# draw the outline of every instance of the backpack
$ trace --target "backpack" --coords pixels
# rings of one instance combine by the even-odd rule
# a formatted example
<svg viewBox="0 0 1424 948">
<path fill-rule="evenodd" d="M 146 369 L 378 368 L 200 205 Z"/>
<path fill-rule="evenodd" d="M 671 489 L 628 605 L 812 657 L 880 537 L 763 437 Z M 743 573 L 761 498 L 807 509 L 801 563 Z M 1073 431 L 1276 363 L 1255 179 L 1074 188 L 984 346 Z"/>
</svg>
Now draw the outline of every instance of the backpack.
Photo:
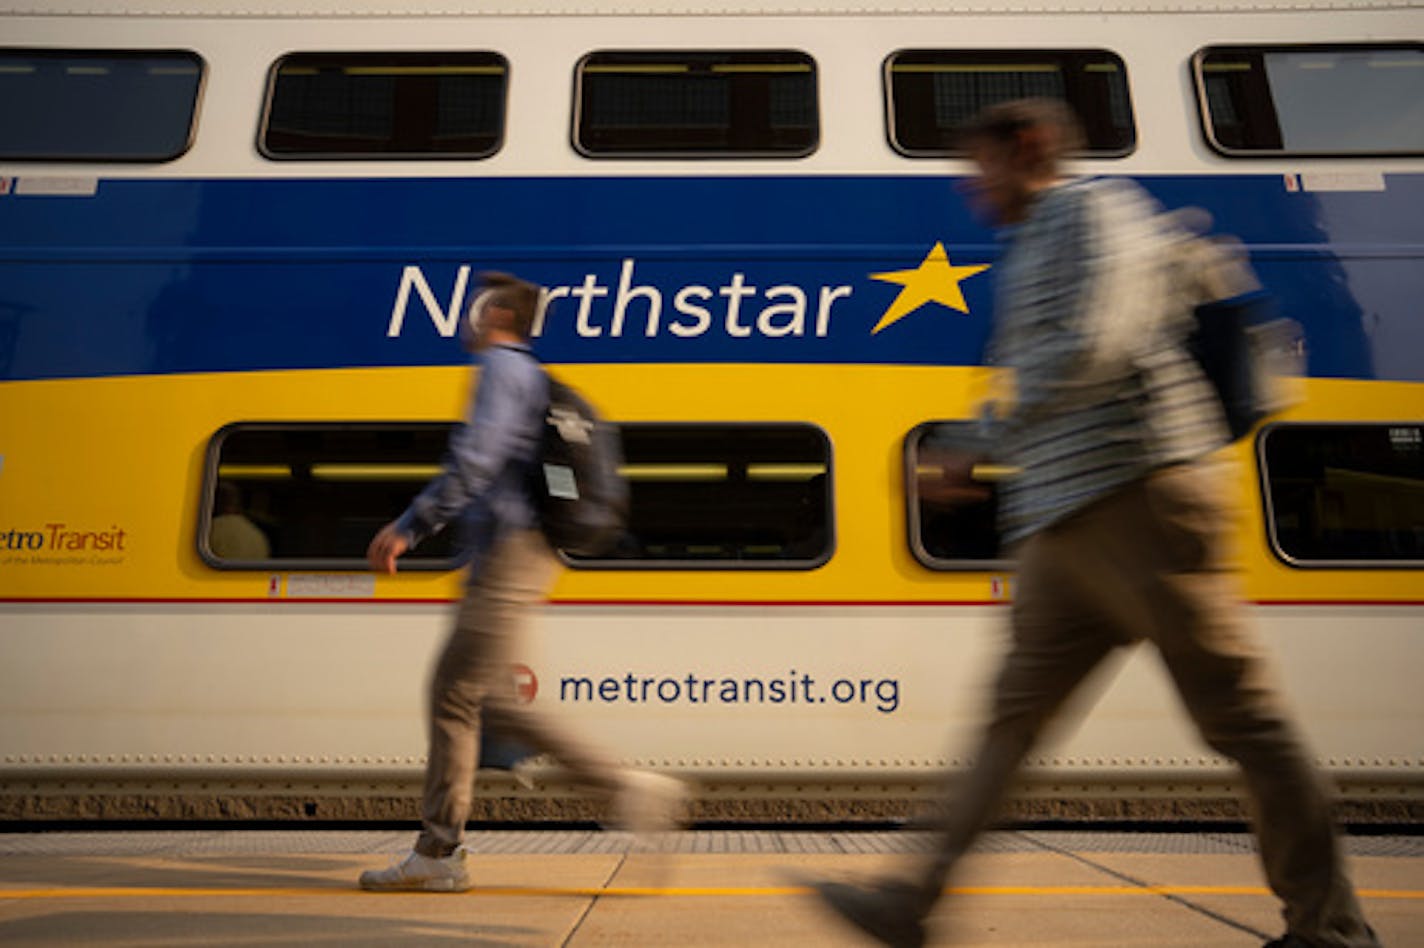
<svg viewBox="0 0 1424 948">
<path fill-rule="evenodd" d="M 1289 407 L 1298 399 L 1285 380 L 1302 373 L 1303 338 L 1298 323 L 1276 316 L 1275 301 L 1256 281 L 1246 264 L 1229 249 L 1210 239 L 1191 237 L 1186 257 L 1193 272 L 1189 276 L 1194 289 L 1193 324 L 1184 344 L 1214 389 L 1233 442 L 1247 435 L 1262 420 Z"/>
<path fill-rule="evenodd" d="M 629 503 L 629 488 L 619 469 L 622 462 L 621 438 L 617 427 L 603 420 L 585 397 L 547 372 L 549 398 L 538 457 L 534 471 L 534 493 L 541 529 L 553 548 L 579 556 L 596 556 L 610 551 L 627 526 Z"/>
</svg>

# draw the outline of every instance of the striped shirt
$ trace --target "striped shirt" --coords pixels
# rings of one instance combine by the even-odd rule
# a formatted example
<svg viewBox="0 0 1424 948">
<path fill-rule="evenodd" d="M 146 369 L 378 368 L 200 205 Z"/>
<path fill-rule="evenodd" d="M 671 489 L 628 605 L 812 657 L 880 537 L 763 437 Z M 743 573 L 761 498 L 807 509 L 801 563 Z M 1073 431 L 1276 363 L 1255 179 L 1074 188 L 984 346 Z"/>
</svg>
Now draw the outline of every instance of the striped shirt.
<svg viewBox="0 0 1424 948">
<path fill-rule="evenodd" d="M 1015 230 L 999 267 L 994 332 L 989 351 L 989 361 L 1013 370 L 1017 398 L 1010 413 L 995 428 L 997 454 L 1022 470 L 1000 489 L 1000 527 L 1006 544 L 1020 540 L 1165 465 L 1199 459 L 1228 441 L 1215 392 L 1182 344 L 1192 325 L 1191 306 L 1171 275 L 1175 232 L 1146 193 L 1127 181 L 1089 178 L 1056 185 L 1039 195 L 1026 221 Z"/>
</svg>

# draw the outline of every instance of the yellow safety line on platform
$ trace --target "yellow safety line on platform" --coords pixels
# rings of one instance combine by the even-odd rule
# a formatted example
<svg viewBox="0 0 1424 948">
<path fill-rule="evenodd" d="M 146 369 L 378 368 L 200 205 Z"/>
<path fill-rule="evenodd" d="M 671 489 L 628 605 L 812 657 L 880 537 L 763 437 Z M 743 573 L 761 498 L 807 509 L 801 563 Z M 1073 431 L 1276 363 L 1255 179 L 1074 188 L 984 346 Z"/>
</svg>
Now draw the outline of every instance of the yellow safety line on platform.
<svg viewBox="0 0 1424 948">
<path fill-rule="evenodd" d="M 371 897 L 394 894 L 449 894 L 402 890 L 391 892 L 369 892 L 353 887 L 258 888 L 73 887 L 37 889 L 0 889 L 0 900 L 167 898 L 296 897 L 343 895 L 363 895 Z M 806 886 L 729 887 L 586 887 L 484 886 L 461 894 L 483 896 L 550 897 L 751 897 L 807 895 L 812 891 Z M 1243 896 L 1271 896 L 1269 889 L 1255 886 L 1205 886 L 1183 885 L 1143 886 L 983 886 L 953 887 L 945 890 L 948 894 L 971 895 L 1102 896 L 1234 895 Z M 1394 889 L 1359 889 L 1356 895 L 1367 899 L 1424 900 L 1424 890 Z"/>
</svg>

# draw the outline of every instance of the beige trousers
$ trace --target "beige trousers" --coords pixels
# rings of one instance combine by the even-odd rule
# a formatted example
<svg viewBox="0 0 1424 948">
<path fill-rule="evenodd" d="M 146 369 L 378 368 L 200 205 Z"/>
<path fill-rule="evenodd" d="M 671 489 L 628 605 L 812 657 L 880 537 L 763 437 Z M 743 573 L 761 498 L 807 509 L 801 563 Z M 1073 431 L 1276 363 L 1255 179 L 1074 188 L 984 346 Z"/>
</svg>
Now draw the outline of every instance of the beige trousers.
<svg viewBox="0 0 1424 948">
<path fill-rule="evenodd" d="M 1325 791 L 1279 699 L 1253 630 L 1248 626 L 1222 548 L 1227 516 L 1215 478 L 1206 466 L 1180 464 L 1124 488 L 1025 541 L 1019 551 L 1017 587 L 1012 612 L 1012 643 L 994 688 L 991 719 L 968 773 L 952 778 L 952 797 L 941 820 L 939 844 L 919 887 L 920 911 L 927 912 L 942 890 L 952 866 L 991 817 L 1021 761 L 1049 719 L 1086 675 L 1114 649 L 1145 639 L 1154 645 L 1204 743 L 1240 766 L 1250 798 L 1264 871 L 1272 889 L 1283 902 L 1288 931 L 1318 946 L 1375 946 L 1342 863 Z"/>
<path fill-rule="evenodd" d="M 516 699 L 509 665 L 520 657 L 522 638 L 534 611 L 542 603 L 556 573 L 557 561 L 541 534 L 533 530 L 510 532 L 497 542 L 471 582 L 457 611 L 454 625 L 436 665 L 430 687 L 428 750 L 422 810 L 423 830 L 415 845 L 416 851 L 435 858 L 447 856 L 461 845 L 472 802 L 481 724 L 555 758 L 581 782 L 609 794 L 616 789 L 618 777 L 613 763 Z"/>
</svg>

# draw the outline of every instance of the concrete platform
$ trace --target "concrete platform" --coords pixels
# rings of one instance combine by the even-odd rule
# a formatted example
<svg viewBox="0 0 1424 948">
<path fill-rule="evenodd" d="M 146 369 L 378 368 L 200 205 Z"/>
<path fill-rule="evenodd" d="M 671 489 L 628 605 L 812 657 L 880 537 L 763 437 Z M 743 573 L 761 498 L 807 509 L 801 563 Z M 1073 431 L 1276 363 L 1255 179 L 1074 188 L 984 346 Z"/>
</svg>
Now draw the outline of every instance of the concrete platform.
<svg viewBox="0 0 1424 948">
<path fill-rule="evenodd" d="M 822 913 L 796 876 L 854 878 L 906 866 L 929 842 L 911 832 L 699 831 L 667 835 L 654 852 L 637 851 L 625 834 L 573 830 L 476 832 L 468 842 L 477 888 L 464 894 L 366 894 L 354 886 L 358 873 L 404 854 L 412 839 L 410 832 L 220 831 L 134 833 L 17 833 L 0 836 L 0 943 L 9 946 L 318 946 L 439 945 L 509 946 L 684 945 L 860 945 L 866 943 Z M 991 833 L 967 860 L 935 919 L 938 942 L 970 946 L 1256 946 L 1281 931 L 1278 908 L 1263 886 L 1249 835 L 1018 831 Z M 1424 945 L 1424 837 L 1347 838 L 1350 861 L 1367 913 L 1387 946 Z"/>
</svg>

